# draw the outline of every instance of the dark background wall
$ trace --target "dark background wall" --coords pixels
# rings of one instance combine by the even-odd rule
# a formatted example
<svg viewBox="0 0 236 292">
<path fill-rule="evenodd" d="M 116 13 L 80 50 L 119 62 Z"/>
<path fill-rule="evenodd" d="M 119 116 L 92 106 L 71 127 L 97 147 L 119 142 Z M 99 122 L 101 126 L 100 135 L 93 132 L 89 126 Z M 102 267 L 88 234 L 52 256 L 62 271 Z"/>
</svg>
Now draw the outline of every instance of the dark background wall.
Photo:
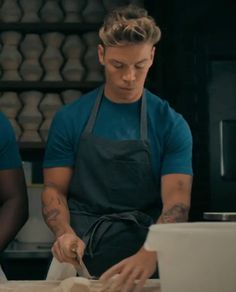
<svg viewBox="0 0 236 292">
<path fill-rule="evenodd" d="M 220 125 L 221 120 L 236 120 L 236 2 L 229 0 L 222 1 L 200 0 L 192 0 L 188 1 L 178 0 L 174 1 L 145 1 L 149 7 L 150 12 L 162 29 L 162 40 L 158 46 L 156 59 L 150 75 L 151 80 L 156 92 L 169 101 L 171 105 L 185 117 L 191 127 L 194 145 L 193 155 L 194 179 L 192 197 L 191 220 L 201 220 L 204 211 L 236 211 L 236 178 L 225 179 L 221 173 Z M 228 151 L 227 155 L 232 164 L 236 164 L 236 155 Z M 230 140 L 236 141 L 236 126 L 231 129 Z M 229 151 L 233 152 L 232 146 Z"/>
</svg>

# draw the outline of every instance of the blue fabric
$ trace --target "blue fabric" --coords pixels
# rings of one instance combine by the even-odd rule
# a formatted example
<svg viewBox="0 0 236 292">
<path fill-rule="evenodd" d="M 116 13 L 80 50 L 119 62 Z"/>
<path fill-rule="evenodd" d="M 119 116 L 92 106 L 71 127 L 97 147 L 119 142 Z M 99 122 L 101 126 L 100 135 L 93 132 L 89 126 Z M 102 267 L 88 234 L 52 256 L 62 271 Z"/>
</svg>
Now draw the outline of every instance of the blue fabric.
<svg viewBox="0 0 236 292">
<path fill-rule="evenodd" d="M 175 173 L 192 174 L 192 136 L 188 125 L 182 116 L 174 111 L 167 102 L 147 90 L 147 109 L 148 137 L 151 144 L 152 158 L 152 165 L 155 177 L 160 181 L 160 176 L 166 174 Z M 75 101 L 62 107 L 55 116 L 51 127 L 45 153 L 44 168 L 69 166 L 73 167 L 79 143 L 80 137 L 88 119 L 97 95 L 98 89 L 95 89 L 79 98 Z M 101 104 L 93 132 L 95 135 L 114 140 L 140 139 L 140 100 L 130 104 L 117 104 L 104 97 Z"/>
<path fill-rule="evenodd" d="M 0 170 L 18 168 L 22 166 L 21 160 L 17 143 L 15 138 L 15 134 L 10 123 L 4 115 L 0 112 Z"/>
</svg>

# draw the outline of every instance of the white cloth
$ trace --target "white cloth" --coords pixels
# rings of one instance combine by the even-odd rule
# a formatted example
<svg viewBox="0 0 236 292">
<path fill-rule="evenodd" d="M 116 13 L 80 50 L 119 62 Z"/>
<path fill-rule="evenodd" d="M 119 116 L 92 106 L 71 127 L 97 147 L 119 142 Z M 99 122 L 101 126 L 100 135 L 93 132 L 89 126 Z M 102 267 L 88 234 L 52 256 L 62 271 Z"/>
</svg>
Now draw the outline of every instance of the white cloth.
<svg viewBox="0 0 236 292">
<path fill-rule="evenodd" d="M 68 263 L 60 263 L 54 256 L 50 265 L 46 279 L 47 280 L 63 280 L 70 277 L 75 277 L 77 273 L 75 268 L 72 264 Z"/>
<path fill-rule="evenodd" d="M 0 265 L 0 282 L 6 282 L 7 280 L 7 279 Z"/>
</svg>

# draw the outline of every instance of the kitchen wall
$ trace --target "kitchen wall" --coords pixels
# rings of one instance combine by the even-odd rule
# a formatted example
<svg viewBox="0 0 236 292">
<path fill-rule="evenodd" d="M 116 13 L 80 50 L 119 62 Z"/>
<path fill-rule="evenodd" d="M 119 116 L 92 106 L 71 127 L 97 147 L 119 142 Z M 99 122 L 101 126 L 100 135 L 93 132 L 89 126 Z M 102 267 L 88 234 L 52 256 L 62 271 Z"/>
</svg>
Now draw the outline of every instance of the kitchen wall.
<svg viewBox="0 0 236 292">
<path fill-rule="evenodd" d="M 211 73 L 212 77 L 209 86 L 209 92 L 210 118 L 209 122 L 210 130 L 210 164 L 211 198 L 211 209 L 219 211 L 236 211 L 236 176 L 234 170 L 236 166 L 236 158 L 235 154 L 236 144 L 236 61 L 228 59 L 226 60 L 211 61 Z M 222 121 L 226 122 L 221 126 Z"/>
<path fill-rule="evenodd" d="M 227 181 L 221 176 L 220 167 L 221 162 L 219 120 L 224 119 L 236 119 L 236 90 L 235 86 L 236 58 L 236 2 L 229 0 L 223 1 L 219 0 L 213 1 L 187 1 L 177 0 L 167 4 L 160 3 L 156 13 L 157 20 L 160 15 L 162 31 L 161 57 L 157 58 L 162 82 L 160 92 L 187 120 L 192 130 L 194 146 L 193 155 L 194 179 L 192 197 L 191 220 L 201 220 L 204 211 L 236 211 L 236 182 L 232 180 Z M 235 155 L 231 154 L 232 163 L 236 163 Z"/>
</svg>

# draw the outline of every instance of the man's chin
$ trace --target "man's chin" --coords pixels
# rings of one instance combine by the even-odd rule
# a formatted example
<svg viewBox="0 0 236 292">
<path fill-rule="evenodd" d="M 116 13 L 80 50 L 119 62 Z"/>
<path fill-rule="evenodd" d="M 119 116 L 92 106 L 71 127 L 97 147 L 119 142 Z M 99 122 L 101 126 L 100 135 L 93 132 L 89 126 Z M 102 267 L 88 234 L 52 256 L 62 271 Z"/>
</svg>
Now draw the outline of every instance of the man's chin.
<svg viewBox="0 0 236 292">
<path fill-rule="evenodd" d="M 134 92 L 135 88 L 133 87 L 134 88 L 128 87 L 120 87 L 120 90 L 127 92 Z"/>
<path fill-rule="evenodd" d="M 127 103 L 136 101 L 137 100 L 140 98 L 140 93 L 139 95 L 136 89 L 131 89 L 133 90 L 129 89 L 130 90 L 125 89 L 121 89 L 120 92 L 120 99 L 124 101 L 122 102 L 127 102 Z"/>
</svg>

